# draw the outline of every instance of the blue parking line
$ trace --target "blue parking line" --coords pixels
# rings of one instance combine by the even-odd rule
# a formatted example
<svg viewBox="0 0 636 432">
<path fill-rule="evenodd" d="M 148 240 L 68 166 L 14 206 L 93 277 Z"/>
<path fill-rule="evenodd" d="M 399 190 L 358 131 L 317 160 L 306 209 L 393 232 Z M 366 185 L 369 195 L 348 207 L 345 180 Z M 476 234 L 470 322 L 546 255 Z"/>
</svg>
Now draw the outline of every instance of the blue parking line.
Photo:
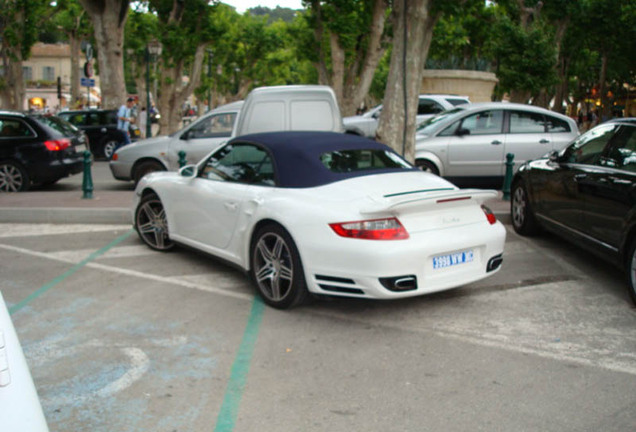
<svg viewBox="0 0 636 432">
<path fill-rule="evenodd" d="M 238 413 L 241 399 L 246 382 L 256 341 L 257 339 L 264 309 L 264 304 L 260 297 L 255 296 L 252 305 L 246 328 L 236 357 L 232 366 L 230 377 L 214 431 L 217 432 L 231 432 L 234 428 Z"/>
<path fill-rule="evenodd" d="M 36 299 L 82 268 L 87 264 L 100 256 L 127 238 L 135 231 L 131 230 L 125 234 L 117 238 L 107 245 L 106 246 L 91 254 L 88 257 L 72 267 L 64 273 L 47 283 L 23 300 L 8 308 L 10 316 L 17 312 Z"/>
</svg>

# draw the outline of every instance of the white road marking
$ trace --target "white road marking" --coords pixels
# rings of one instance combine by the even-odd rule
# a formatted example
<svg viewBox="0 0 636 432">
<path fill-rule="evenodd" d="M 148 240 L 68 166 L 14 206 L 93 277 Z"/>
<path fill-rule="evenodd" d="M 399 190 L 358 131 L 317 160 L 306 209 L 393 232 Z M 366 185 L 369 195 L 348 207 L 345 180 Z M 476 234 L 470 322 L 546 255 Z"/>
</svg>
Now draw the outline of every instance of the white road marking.
<svg viewBox="0 0 636 432">
<path fill-rule="evenodd" d="M 106 258 L 120 258 L 137 257 L 147 255 L 153 255 L 158 253 L 150 249 L 146 246 L 140 245 L 135 245 L 133 246 L 117 246 L 107 251 L 99 257 L 100 260 Z M 51 256 L 70 262 L 80 262 L 94 252 L 95 252 L 95 249 L 85 249 L 83 250 L 74 250 L 50 252 Z"/>
<path fill-rule="evenodd" d="M 118 230 L 128 230 L 133 226 L 129 224 L 107 225 L 95 224 L 28 224 L 0 223 L 0 238 L 15 237 L 23 237 L 49 235 L 75 234 L 80 233 L 102 232 Z"/>
<path fill-rule="evenodd" d="M 115 273 L 154 281 L 162 283 L 167 283 L 187 288 L 218 294 L 223 296 L 235 298 L 249 301 L 253 299 L 253 295 L 233 292 L 210 285 L 205 285 L 188 282 L 186 280 L 151 274 L 93 262 L 90 262 L 85 265 L 91 268 L 109 271 Z M 56 254 L 40 252 L 9 245 L 4 244 L 0 244 L 0 249 L 4 249 L 10 251 L 41 258 L 77 265 L 78 261 L 56 256 Z"/>
</svg>

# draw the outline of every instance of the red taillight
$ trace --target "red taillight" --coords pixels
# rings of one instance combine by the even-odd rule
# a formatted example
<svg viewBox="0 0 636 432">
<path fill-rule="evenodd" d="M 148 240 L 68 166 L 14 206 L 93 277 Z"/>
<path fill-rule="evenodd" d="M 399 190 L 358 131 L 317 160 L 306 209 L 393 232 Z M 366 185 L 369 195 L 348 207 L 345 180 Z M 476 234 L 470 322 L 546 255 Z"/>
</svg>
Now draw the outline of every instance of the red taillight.
<svg viewBox="0 0 636 432">
<path fill-rule="evenodd" d="M 114 153 L 111 158 L 111 160 L 116 161 L 118 160 L 118 154 L 116 153 Z"/>
<path fill-rule="evenodd" d="M 44 143 L 47 149 L 51 151 L 60 151 L 65 149 L 71 146 L 71 143 L 69 139 L 63 138 L 64 139 L 52 140 L 48 140 Z"/>
<path fill-rule="evenodd" d="M 334 223 L 328 225 L 340 236 L 349 238 L 353 238 L 375 240 L 400 240 L 409 238 L 408 233 L 396 217 L 383 219 Z"/>
<path fill-rule="evenodd" d="M 491 225 L 496 223 L 497 220 L 496 217 L 489 208 L 484 205 L 481 206 L 481 207 L 485 214 L 488 221 Z"/>
</svg>

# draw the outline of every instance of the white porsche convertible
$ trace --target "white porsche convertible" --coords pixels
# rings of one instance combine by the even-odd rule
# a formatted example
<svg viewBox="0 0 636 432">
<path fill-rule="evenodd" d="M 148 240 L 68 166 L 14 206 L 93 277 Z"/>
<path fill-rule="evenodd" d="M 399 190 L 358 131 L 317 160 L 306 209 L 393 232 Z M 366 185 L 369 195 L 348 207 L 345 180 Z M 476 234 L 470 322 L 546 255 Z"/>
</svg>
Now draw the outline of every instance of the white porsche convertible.
<svg viewBox="0 0 636 432">
<path fill-rule="evenodd" d="M 134 208 L 134 225 L 142 240 L 151 248 L 165 252 L 178 243 L 195 248 L 237 265 L 249 273 L 258 291 L 266 303 L 277 308 L 288 308 L 299 304 L 311 294 L 388 299 L 420 295 L 453 288 L 487 277 L 500 269 L 506 230 L 482 202 L 497 195 L 495 191 L 471 189 L 461 190 L 441 178 L 415 168 L 385 145 L 357 136 L 325 132 L 276 132 L 237 137 L 213 152 L 196 165 L 185 166 L 178 172 L 158 172 L 143 177 L 136 189 Z"/>
</svg>

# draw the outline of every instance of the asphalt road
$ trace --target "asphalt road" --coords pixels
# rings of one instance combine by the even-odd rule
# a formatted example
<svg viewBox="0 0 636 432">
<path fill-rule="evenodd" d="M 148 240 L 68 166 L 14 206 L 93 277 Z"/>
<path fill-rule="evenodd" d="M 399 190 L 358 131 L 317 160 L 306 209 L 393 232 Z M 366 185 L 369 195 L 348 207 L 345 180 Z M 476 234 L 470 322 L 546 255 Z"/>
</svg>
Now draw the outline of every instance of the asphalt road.
<svg viewBox="0 0 636 432">
<path fill-rule="evenodd" d="M 636 310 L 630 305 L 621 273 L 564 243 L 549 238 L 525 239 L 509 230 L 503 269 L 489 279 L 455 290 L 414 299 L 387 302 L 344 299 L 321 300 L 291 311 L 277 311 L 261 304 L 243 273 L 185 248 L 164 254 L 145 248 L 129 226 L 0 224 L 1 289 L 9 307 L 52 431 L 529 431 L 636 431 Z"/>
</svg>

